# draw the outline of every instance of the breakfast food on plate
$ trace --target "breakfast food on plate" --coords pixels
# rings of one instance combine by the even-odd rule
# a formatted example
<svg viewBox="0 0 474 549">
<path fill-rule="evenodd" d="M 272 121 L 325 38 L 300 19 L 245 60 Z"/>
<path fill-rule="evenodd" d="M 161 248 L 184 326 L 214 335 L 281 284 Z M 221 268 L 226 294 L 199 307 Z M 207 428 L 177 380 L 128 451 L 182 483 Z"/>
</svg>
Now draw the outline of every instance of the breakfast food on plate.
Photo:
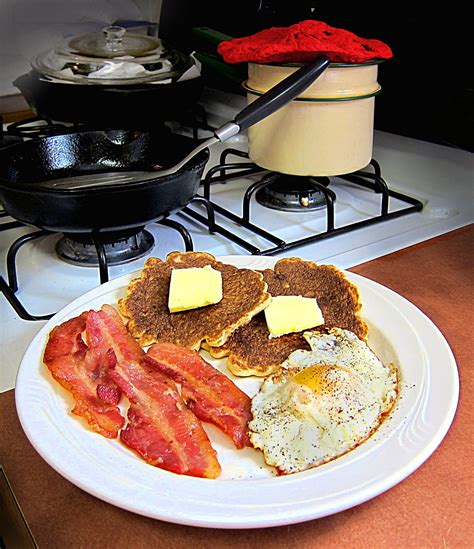
<svg viewBox="0 0 474 549">
<path fill-rule="evenodd" d="M 363 340 L 348 330 L 330 328 L 320 332 L 305 332 L 304 336 L 311 350 L 299 350 L 292 353 L 278 372 L 264 380 L 252 403 L 253 418 L 249 424 L 251 440 L 255 447 L 263 451 L 267 464 L 276 467 L 280 473 L 285 474 L 303 471 L 329 461 L 356 447 L 370 436 L 393 406 L 398 390 L 397 372 L 393 366 L 384 366 Z"/>
<path fill-rule="evenodd" d="M 104 305 L 100 311 L 89 313 L 96 344 L 108 350 L 115 358 L 115 364 L 110 368 L 109 375 L 127 397 L 131 403 L 127 413 L 128 423 L 120 434 L 120 439 L 130 448 L 136 452 L 148 463 L 177 473 L 208 478 L 215 478 L 222 472 L 216 454 L 203 427 L 191 410 L 187 408 L 174 382 L 163 374 L 146 360 L 145 353 L 138 343 L 129 335 L 120 317 L 113 307 Z"/>
<path fill-rule="evenodd" d="M 120 398 L 120 391 L 113 381 L 108 377 L 109 356 L 100 349 L 88 347 L 81 337 L 86 328 L 89 313 L 84 313 L 79 316 L 69 320 L 56 327 L 50 332 L 43 356 L 43 361 L 56 381 L 69 391 L 75 400 L 75 404 L 72 413 L 85 419 L 92 430 L 108 438 L 116 438 L 125 421 L 117 405 Z"/>
<path fill-rule="evenodd" d="M 349 31 L 331 26 L 323 22 L 315 20 L 306 20 L 286 27 L 274 27 L 262 30 L 250 36 L 236 38 L 221 42 L 218 47 L 218 51 L 227 63 L 253 62 L 262 63 L 305 63 L 314 59 L 318 56 L 325 55 L 334 63 L 360 63 L 375 59 L 388 59 L 394 56 L 389 46 L 379 40 L 362 38 Z"/>
<path fill-rule="evenodd" d="M 215 424 L 231 437 L 236 447 L 240 448 L 251 446 L 248 436 L 248 422 L 251 417 L 251 398 L 242 391 L 225 375 L 205 361 L 196 351 L 185 349 L 172 344 L 159 343 L 153 345 L 148 349 L 147 354 L 156 368 L 175 381 L 181 387 L 181 395 L 188 406 L 200 420 Z"/>
<path fill-rule="evenodd" d="M 216 456 L 200 423 L 191 411 L 186 408 L 174 383 L 157 370 L 146 365 L 144 351 L 128 333 L 118 313 L 111 306 L 104 306 L 100 312 L 88 311 L 57 326 L 50 332 L 42 360 L 55 379 L 72 394 L 76 403 L 71 413 L 85 418 L 92 430 L 108 438 L 116 438 L 120 432 L 120 439 L 150 463 L 176 472 L 214 478 L 221 471 Z M 128 411 L 129 424 L 123 429 L 125 421 L 117 405 L 121 395 L 120 387 L 132 403 Z"/>
<path fill-rule="evenodd" d="M 265 281 L 268 285 L 268 290 L 273 297 L 289 295 L 316 298 L 323 317 L 325 326 L 334 326 L 353 331 L 361 340 L 367 337 L 367 326 L 360 316 L 361 305 L 357 288 L 347 279 L 342 271 L 331 265 L 321 265 L 295 258 L 280 259 L 273 269 L 267 269 L 262 272 Z M 309 349 L 307 342 L 301 333 L 294 333 L 270 338 L 264 313 L 254 317 L 251 322 L 235 331 L 225 344 L 219 347 L 210 347 L 209 352 L 217 359 L 228 355 L 228 369 L 237 376 L 265 376 L 275 372 L 292 351 L 299 349 Z"/>
<path fill-rule="evenodd" d="M 262 275 L 249 269 L 240 269 L 217 261 L 212 255 L 202 252 L 191 252 L 181 253 L 175 252 L 168 255 L 165 261 L 155 258 L 148 259 L 140 277 L 131 281 L 127 289 L 127 295 L 119 301 L 120 312 L 129 319 L 127 327 L 130 332 L 143 347 L 158 342 L 169 342 L 195 350 L 199 349 L 204 341 L 210 346 L 221 346 L 235 330 L 249 322 L 253 316 L 264 309 L 271 299 Z M 216 304 L 179 312 L 170 312 L 168 304 L 171 274 L 174 269 L 185 269 L 210 266 L 222 274 L 222 299 Z"/>
<path fill-rule="evenodd" d="M 197 352 L 172 344 L 156 344 L 145 352 L 140 345 L 128 332 L 118 312 L 109 305 L 105 305 L 98 311 L 90 310 L 55 327 L 50 333 L 42 359 L 55 379 L 72 394 L 76 402 L 73 413 L 85 418 L 92 430 L 108 438 L 120 437 L 121 441 L 150 464 L 176 473 L 215 479 L 221 473 L 221 467 L 201 421 L 213 423 L 231 438 L 237 448 L 251 447 L 248 435 L 248 422 L 251 417 L 251 399 L 234 384 L 232 380 L 205 361 Z M 119 405 L 126 411 L 127 423 L 121 412 Z"/>
<path fill-rule="evenodd" d="M 265 462 L 280 474 L 296 473 L 325 463 L 357 447 L 375 431 L 392 407 L 398 392 L 397 370 L 391 365 L 384 366 L 365 342 L 369 330 L 360 315 L 361 303 L 357 289 L 338 268 L 293 258 L 278 260 L 273 268 L 258 272 L 223 264 L 208 253 L 173 253 L 164 261 L 153 258 L 147 261 L 140 278 L 133 279 L 118 306 L 128 320 L 127 326 L 115 308 L 104 304 L 99 311 L 89 310 L 55 327 L 48 336 L 43 359 L 52 376 L 75 397 L 74 414 L 84 418 L 92 430 L 108 438 L 118 438 L 149 464 L 175 473 L 213 479 L 223 472 L 217 454 L 201 422 L 212 423 L 231 438 L 236 448 L 253 448 L 263 452 Z M 197 351 L 204 346 L 215 358 L 227 357 L 228 371 L 240 376 L 266 376 L 253 398 L 239 388 L 231 378 L 208 363 Z"/>
</svg>

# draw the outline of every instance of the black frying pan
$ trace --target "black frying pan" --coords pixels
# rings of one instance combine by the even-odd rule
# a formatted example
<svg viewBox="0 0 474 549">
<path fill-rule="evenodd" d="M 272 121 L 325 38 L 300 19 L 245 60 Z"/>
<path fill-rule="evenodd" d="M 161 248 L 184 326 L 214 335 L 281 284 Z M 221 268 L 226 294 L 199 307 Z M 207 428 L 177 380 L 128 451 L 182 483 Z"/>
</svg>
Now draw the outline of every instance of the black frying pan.
<svg viewBox="0 0 474 549">
<path fill-rule="evenodd" d="M 143 84 L 114 86 L 110 85 L 75 84 L 65 84 L 44 79 L 40 74 L 33 70 L 15 79 L 14 85 L 21 91 L 34 113 L 59 122 L 83 123 L 97 127 L 115 127 L 119 119 L 121 127 L 150 127 L 154 124 L 168 120 L 178 119 L 184 112 L 198 101 L 203 85 L 201 77 L 165 84 Z"/>
<path fill-rule="evenodd" d="M 41 138 L 14 145 L 0 151 L 0 198 L 7 213 L 22 222 L 55 232 L 72 233 L 107 232 L 142 226 L 161 219 L 187 205 L 196 194 L 209 153 L 206 147 L 225 140 L 265 118 L 292 100 L 311 84 L 329 65 L 328 58 L 321 58 L 299 69 L 242 110 L 234 119 L 216 130 L 214 136 L 199 144 L 189 138 L 178 135 L 129 130 L 118 130 L 75 132 Z M 122 184 L 109 181 L 90 188 L 86 184 L 92 174 L 123 171 L 143 171 L 143 178 Z M 79 182 L 74 188 L 54 187 L 52 180 L 65 180 L 78 177 Z M 154 171 L 157 165 L 178 170 L 167 175 L 144 173 Z M 179 163 L 190 153 L 183 167 Z M 81 188 L 81 178 L 85 186 Z"/>
<path fill-rule="evenodd" d="M 75 233 L 103 232 L 143 226 L 151 222 L 161 219 L 185 206 L 196 195 L 209 152 L 204 150 L 179 172 L 170 176 L 144 182 L 130 183 L 126 185 L 78 190 L 61 190 L 44 188 L 39 182 L 70 176 L 108 171 L 148 170 L 156 165 L 171 166 L 193 149 L 196 143 L 193 139 L 160 130 L 155 132 L 135 130 L 98 130 L 94 131 L 74 132 L 31 140 L 0 150 L 0 199 L 7 213 L 17 220 L 49 231 Z"/>
</svg>

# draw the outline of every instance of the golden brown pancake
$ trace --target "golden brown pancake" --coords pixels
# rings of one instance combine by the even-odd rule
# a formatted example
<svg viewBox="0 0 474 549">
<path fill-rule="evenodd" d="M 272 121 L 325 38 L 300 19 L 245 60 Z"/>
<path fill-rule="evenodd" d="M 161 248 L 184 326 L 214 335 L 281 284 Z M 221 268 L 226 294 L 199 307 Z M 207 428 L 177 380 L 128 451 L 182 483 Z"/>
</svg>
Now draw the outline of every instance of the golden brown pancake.
<svg viewBox="0 0 474 549">
<path fill-rule="evenodd" d="M 361 339 L 367 338 L 367 325 L 359 316 L 361 305 L 357 288 L 344 276 L 343 272 L 333 266 L 320 265 L 295 258 L 279 259 L 273 270 L 269 269 L 261 271 L 268 286 L 268 290 L 272 296 L 289 295 L 300 295 L 304 297 L 316 298 L 325 320 L 325 325 L 319 328 L 334 326 L 352 331 Z M 276 338 L 270 338 L 263 312 L 253 318 L 251 322 L 235 331 L 222 347 L 208 349 L 212 356 L 220 358 L 228 355 L 228 368 L 234 374 L 240 376 L 266 376 L 276 371 L 282 362 L 296 349 L 310 349 L 302 333 L 287 334 Z"/>
<path fill-rule="evenodd" d="M 137 339 L 142 346 L 147 346 L 157 342 L 169 342 L 196 350 L 200 348 L 202 342 L 206 342 L 208 346 L 218 347 L 223 344 L 234 331 L 247 323 L 270 302 L 271 298 L 262 274 L 248 269 L 241 269 L 218 262 L 211 254 L 200 252 L 173 252 L 163 261 L 157 258 L 150 258 L 146 262 L 140 278 L 132 280 L 127 289 L 127 296 L 119 301 L 120 312 L 129 319 L 127 326 L 131 335 Z M 219 303 L 187 311 L 170 313 L 168 307 L 168 295 L 172 269 L 201 267 L 209 265 L 222 273 L 223 297 Z"/>
</svg>

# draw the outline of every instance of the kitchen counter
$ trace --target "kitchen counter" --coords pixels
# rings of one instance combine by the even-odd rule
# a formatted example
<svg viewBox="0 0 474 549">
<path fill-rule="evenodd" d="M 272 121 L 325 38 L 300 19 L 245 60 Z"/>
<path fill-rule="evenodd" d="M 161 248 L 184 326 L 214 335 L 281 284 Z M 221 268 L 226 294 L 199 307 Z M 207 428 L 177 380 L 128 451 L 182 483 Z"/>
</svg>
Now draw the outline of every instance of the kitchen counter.
<svg viewBox="0 0 474 549">
<path fill-rule="evenodd" d="M 408 299 L 432 319 L 445 336 L 456 358 L 460 376 L 461 389 L 459 406 L 451 428 L 434 454 L 414 473 L 395 487 L 373 499 L 356 507 L 329 517 L 291 526 L 252 530 L 210 530 L 164 523 L 130 513 L 96 499 L 62 478 L 39 457 L 23 433 L 16 414 L 13 390 L 0 394 L 0 462 L 4 467 L 16 496 L 39 547 L 134 547 L 166 547 L 170 549 L 184 547 L 208 547 L 210 542 L 216 547 L 375 547 L 468 547 L 474 545 L 474 526 L 472 511 L 474 438 L 472 434 L 474 399 L 474 378 L 468 368 L 474 363 L 472 339 L 474 226 L 471 225 L 354 267 L 352 271 L 385 285 Z"/>
</svg>

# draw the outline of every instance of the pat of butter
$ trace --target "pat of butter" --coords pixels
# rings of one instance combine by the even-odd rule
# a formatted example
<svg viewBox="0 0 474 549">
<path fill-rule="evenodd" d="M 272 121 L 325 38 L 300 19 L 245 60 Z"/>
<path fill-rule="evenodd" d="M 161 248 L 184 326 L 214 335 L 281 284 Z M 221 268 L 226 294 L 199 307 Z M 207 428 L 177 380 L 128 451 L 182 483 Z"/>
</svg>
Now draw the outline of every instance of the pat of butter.
<svg viewBox="0 0 474 549">
<path fill-rule="evenodd" d="M 264 311 L 268 329 L 270 333 L 270 337 L 277 337 L 289 333 L 298 332 L 324 324 L 324 319 L 316 299 L 299 296 L 277 296 L 272 298 L 270 305 Z"/>
<path fill-rule="evenodd" d="M 198 267 L 178 269 L 172 269 L 171 276 L 168 300 L 168 308 L 171 313 L 175 312 L 184 311 L 218 303 L 222 298 L 222 275 L 220 271 L 213 269 L 209 264 L 204 267 Z"/>
</svg>

